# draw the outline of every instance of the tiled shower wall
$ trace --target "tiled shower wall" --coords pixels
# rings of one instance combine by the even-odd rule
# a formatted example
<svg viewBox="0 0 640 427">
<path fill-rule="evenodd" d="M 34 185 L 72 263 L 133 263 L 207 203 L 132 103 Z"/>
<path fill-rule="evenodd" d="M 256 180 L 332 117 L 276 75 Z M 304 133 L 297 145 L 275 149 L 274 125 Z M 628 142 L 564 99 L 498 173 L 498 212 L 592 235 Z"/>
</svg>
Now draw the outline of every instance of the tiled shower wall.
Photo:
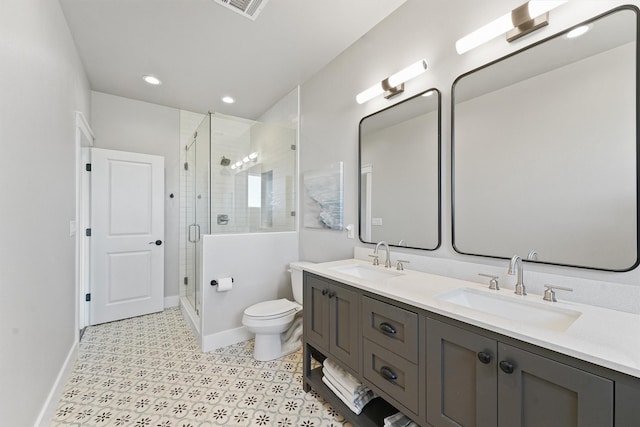
<svg viewBox="0 0 640 427">
<path fill-rule="evenodd" d="M 295 152 L 296 138 L 296 129 L 278 125 L 247 121 L 217 115 L 213 119 L 211 180 L 212 196 L 212 234 L 231 233 L 290 231 L 295 230 L 295 186 L 296 156 Z M 270 227 L 264 227 L 261 220 L 261 209 L 247 207 L 248 191 L 247 174 L 260 174 L 269 171 L 273 173 L 272 215 L 273 221 Z M 223 166 L 219 163 L 223 156 L 230 159 L 232 164 L 253 152 L 259 153 L 257 161 L 244 164 L 242 169 L 233 169 L 229 166 Z M 234 132 L 217 132 L 216 128 L 229 128 L 222 120 L 233 120 Z M 218 215 L 228 215 L 228 224 L 218 224 Z M 269 208 L 263 205 L 262 209 Z"/>
</svg>

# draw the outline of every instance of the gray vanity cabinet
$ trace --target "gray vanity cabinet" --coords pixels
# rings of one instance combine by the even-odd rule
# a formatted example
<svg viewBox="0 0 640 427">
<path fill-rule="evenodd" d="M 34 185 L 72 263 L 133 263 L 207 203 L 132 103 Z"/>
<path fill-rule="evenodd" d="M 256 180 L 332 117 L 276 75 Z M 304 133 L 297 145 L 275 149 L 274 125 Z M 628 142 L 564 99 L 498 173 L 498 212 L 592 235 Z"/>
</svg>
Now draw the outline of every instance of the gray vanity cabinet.
<svg viewBox="0 0 640 427">
<path fill-rule="evenodd" d="M 367 296 L 362 296 L 363 359 L 363 377 L 378 388 L 378 393 L 405 413 L 417 419 L 421 414 L 420 405 L 421 368 L 419 362 L 419 317 L 417 313 Z"/>
<path fill-rule="evenodd" d="M 452 426 L 494 426 L 505 427 L 528 426 L 563 427 L 613 427 L 613 413 L 614 383 L 610 380 L 540 355 L 498 341 L 480 334 L 432 319 L 427 319 L 427 420 L 433 427 Z"/>
<path fill-rule="evenodd" d="M 427 381 L 427 421 L 434 427 L 457 427 L 462 426 L 493 427 L 497 426 L 497 341 L 433 319 L 427 319 L 427 361 L 426 365 Z"/>
<path fill-rule="evenodd" d="M 311 275 L 305 275 L 303 304 L 304 308 L 305 339 L 327 356 L 338 360 L 345 366 L 358 373 L 361 362 L 360 356 L 359 317 L 359 293 L 331 280 Z"/>
</svg>

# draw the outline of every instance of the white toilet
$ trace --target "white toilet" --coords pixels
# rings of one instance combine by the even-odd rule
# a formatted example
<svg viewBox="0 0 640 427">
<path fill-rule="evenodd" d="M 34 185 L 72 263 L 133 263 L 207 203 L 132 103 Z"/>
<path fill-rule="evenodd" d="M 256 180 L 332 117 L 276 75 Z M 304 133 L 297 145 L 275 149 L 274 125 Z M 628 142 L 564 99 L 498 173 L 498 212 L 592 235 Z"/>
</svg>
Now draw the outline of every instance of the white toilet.
<svg viewBox="0 0 640 427">
<path fill-rule="evenodd" d="M 267 361 L 279 358 L 295 351 L 300 347 L 302 334 L 302 316 L 296 316 L 302 309 L 303 279 L 303 266 L 311 264 L 307 262 L 294 262 L 290 264 L 291 281 L 294 301 L 283 299 L 266 301 L 255 304 L 245 309 L 242 321 L 243 325 L 251 332 L 255 334 L 254 358 L 259 361 Z"/>
</svg>

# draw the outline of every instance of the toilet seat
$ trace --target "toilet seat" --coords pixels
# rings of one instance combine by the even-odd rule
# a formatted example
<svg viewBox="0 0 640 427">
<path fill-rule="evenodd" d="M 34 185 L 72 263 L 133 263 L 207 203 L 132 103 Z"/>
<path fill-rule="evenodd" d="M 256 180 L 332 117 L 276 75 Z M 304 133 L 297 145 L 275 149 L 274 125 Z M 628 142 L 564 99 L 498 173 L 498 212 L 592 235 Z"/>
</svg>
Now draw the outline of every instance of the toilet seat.
<svg viewBox="0 0 640 427">
<path fill-rule="evenodd" d="M 249 307 L 244 311 L 244 315 L 250 318 L 268 320 L 287 316 L 301 309 L 300 305 L 296 303 L 283 298 L 283 299 L 260 302 Z"/>
</svg>

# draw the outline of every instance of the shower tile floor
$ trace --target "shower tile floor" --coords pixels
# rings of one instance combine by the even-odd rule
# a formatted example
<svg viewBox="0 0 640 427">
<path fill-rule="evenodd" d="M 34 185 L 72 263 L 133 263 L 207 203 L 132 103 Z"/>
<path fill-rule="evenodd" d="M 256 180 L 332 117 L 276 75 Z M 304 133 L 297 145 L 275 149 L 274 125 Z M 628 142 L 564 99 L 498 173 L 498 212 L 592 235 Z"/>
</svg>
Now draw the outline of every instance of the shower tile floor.
<svg viewBox="0 0 640 427">
<path fill-rule="evenodd" d="M 228 426 L 327 427 L 350 426 L 333 408 L 314 392 L 304 393 L 302 386 L 302 352 L 298 351 L 283 358 L 267 362 L 256 361 L 252 358 L 253 340 L 222 348 L 210 353 L 203 353 L 178 307 L 163 312 L 91 327 L 87 328 L 79 347 L 79 357 L 70 375 L 52 422 L 51 426 L 161 426 L 165 427 Z"/>
</svg>

